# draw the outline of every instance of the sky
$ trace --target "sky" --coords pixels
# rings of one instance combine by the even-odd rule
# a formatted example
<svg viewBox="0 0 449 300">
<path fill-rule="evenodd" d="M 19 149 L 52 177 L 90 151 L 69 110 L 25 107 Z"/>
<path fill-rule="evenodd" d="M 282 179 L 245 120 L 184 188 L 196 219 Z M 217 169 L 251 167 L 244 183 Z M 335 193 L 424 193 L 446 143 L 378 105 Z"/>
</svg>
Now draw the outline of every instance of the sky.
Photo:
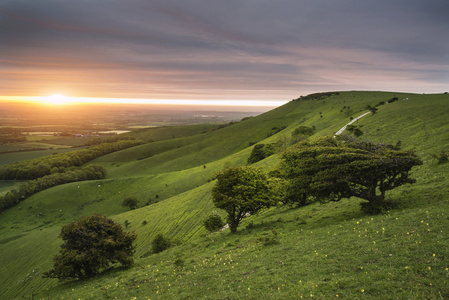
<svg viewBox="0 0 449 300">
<path fill-rule="evenodd" d="M 0 97 L 39 97 L 57 94 L 69 97 L 81 97 L 115 99 L 151 99 L 164 102 L 177 101 L 220 101 L 224 103 L 257 103 L 254 105 L 273 105 L 316 92 L 355 90 L 366 90 L 426 93 L 441 93 L 449 90 L 449 0 L 277 0 L 76 0 L 0 0 Z"/>
</svg>

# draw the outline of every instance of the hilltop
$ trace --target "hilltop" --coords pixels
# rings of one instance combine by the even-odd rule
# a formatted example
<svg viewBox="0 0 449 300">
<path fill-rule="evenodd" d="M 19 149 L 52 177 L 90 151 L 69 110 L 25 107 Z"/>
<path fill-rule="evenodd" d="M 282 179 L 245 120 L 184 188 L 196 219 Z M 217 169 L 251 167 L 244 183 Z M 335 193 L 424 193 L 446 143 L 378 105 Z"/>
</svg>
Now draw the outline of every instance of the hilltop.
<svg viewBox="0 0 449 300">
<path fill-rule="evenodd" d="M 33 296 L 42 299 L 159 298 L 253 299 L 270 298 L 276 299 L 316 297 L 432 299 L 449 297 L 448 228 L 449 192 L 449 164 L 437 164 L 431 155 L 445 149 L 449 143 L 449 95 L 351 91 L 326 93 L 299 98 L 266 113 L 217 127 L 209 126 L 200 131 L 187 127 L 149 129 L 127 134 L 147 142 L 141 145 L 105 155 L 86 164 L 103 166 L 108 172 L 104 180 L 69 183 L 39 192 L 0 215 L 0 298 L 9 299 Z M 382 215 L 370 216 L 360 212 L 360 199 L 348 199 L 332 204 L 313 204 L 302 208 L 276 207 L 244 220 L 237 234 L 231 236 L 227 230 L 209 235 L 202 225 L 205 218 L 213 211 L 220 213 L 213 205 L 211 195 L 214 174 L 225 167 L 245 165 L 254 145 L 260 143 L 287 142 L 294 130 L 300 125 L 315 126 L 315 132 L 312 138 L 334 134 L 352 119 L 364 114 L 368 105 L 375 106 L 382 102 L 376 113 L 367 115 L 355 122 L 364 133 L 361 138 L 376 142 L 400 144 L 403 149 L 413 149 L 425 162 L 412 170 L 417 182 L 391 191 L 386 196 L 401 207 Z M 52 267 L 51 257 L 56 253 L 61 242 L 58 237 L 61 226 L 94 212 L 109 216 L 121 225 L 127 220 L 130 224 L 128 230 L 137 232 L 136 266 L 127 270 L 114 269 L 90 280 L 60 283 L 56 280 L 41 278 L 40 274 Z M 160 232 L 178 244 L 161 254 L 149 255 L 150 242 Z M 275 168 L 282 158 L 280 152 L 255 164 L 268 170 Z M 139 199 L 139 208 L 130 211 L 119 204 L 128 195 Z M 150 142 L 153 136 L 158 136 L 157 141 Z M 397 101 L 385 103 L 394 97 Z"/>
</svg>

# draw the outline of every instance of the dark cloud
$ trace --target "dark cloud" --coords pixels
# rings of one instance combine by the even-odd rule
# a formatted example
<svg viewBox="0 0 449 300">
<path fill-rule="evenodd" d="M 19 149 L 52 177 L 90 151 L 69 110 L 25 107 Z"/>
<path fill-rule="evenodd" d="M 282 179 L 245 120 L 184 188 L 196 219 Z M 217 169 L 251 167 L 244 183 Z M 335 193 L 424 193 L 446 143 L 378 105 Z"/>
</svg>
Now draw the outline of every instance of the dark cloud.
<svg viewBox="0 0 449 300">
<path fill-rule="evenodd" d="M 285 100 L 305 93 L 334 89 L 349 89 L 404 90 L 420 92 L 440 91 L 449 78 L 449 41 L 447 37 L 449 2 L 445 0 L 384 0 L 365 2 L 354 0 L 288 0 L 276 1 L 242 0 L 215 1 L 207 0 L 184 1 L 176 0 L 152 0 L 108 1 L 10 0 L 0 2 L 0 94 L 34 95 L 56 88 L 66 89 L 78 96 L 130 97 L 151 98 L 156 97 L 217 98 L 234 98 L 240 95 L 242 99 L 263 98 Z"/>
</svg>

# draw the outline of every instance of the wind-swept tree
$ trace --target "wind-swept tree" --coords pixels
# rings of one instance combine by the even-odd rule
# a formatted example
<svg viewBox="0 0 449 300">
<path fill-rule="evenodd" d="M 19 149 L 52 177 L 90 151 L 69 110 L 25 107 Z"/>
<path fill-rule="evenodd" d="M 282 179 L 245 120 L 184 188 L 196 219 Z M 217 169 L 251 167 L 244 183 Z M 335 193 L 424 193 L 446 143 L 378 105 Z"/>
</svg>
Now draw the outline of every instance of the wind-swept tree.
<svg viewBox="0 0 449 300">
<path fill-rule="evenodd" d="M 413 166 L 422 165 L 422 160 L 412 151 L 400 150 L 398 146 L 359 141 L 347 136 L 340 139 L 329 137 L 302 143 L 284 154 L 281 170 L 289 181 L 286 199 L 291 202 L 297 202 L 304 205 L 307 199 L 324 202 L 333 201 L 339 201 L 343 198 L 357 197 L 369 201 L 361 205 L 363 209 L 369 212 L 378 212 L 384 206 L 386 192 L 407 183 L 414 183 L 415 179 L 409 178 L 409 173 Z"/>
</svg>

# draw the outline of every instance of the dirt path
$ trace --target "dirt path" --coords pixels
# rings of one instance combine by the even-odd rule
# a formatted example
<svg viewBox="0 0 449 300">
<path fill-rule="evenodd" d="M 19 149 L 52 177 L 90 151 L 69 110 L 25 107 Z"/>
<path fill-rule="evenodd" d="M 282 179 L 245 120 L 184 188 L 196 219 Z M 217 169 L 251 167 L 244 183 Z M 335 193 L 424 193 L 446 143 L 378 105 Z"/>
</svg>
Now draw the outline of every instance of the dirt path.
<svg viewBox="0 0 449 300">
<path fill-rule="evenodd" d="M 340 135 L 347 127 L 347 126 L 352 124 L 357 121 L 361 118 L 371 113 L 372 112 L 367 112 L 355 118 L 348 123 L 340 129 L 340 130 L 336 132 L 334 136 Z"/>
</svg>

